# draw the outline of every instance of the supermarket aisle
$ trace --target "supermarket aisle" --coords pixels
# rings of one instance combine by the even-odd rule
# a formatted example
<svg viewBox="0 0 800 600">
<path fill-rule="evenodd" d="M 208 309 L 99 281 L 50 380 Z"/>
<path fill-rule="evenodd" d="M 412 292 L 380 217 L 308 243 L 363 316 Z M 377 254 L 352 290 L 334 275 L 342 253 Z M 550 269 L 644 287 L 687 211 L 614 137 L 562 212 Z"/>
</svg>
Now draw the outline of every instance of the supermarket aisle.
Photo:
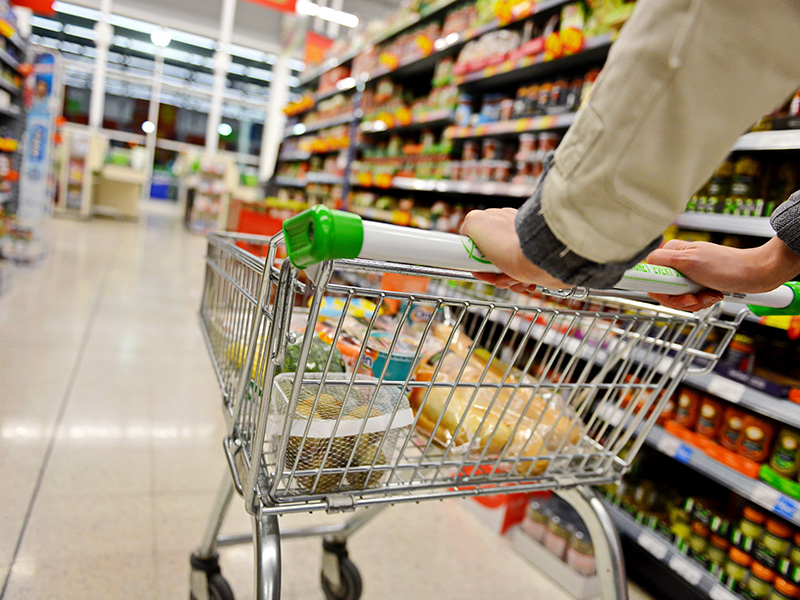
<svg viewBox="0 0 800 600">
<path fill-rule="evenodd" d="M 10 292 L 0 297 L 0 482 L 0 580 L 2 600 L 52 598 L 85 600 L 91 598 L 171 599 L 187 597 L 188 555 L 204 527 L 213 494 L 224 467 L 220 441 L 223 433 L 217 388 L 195 317 L 202 282 L 204 240 L 183 232 L 176 214 L 163 204 L 149 207 L 139 224 L 101 220 L 85 223 L 57 219 L 47 225 L 51 250 L 44 264 L 32 269 L 13 269 Z M 456 503 L 403 506 L 389 511 L 353 540 L 351 554 L 365 577 L 365 598 L 565 598 L 559 589 L 532 569 L 504 541 L 489 533 Z M 284 556 L 284 599 L 321 599 L 318 583 L 320 554 L 318 540 L 286 542 Z M 251 549 L 241 546 L 223 551 L 224 569 L 240 599 L 251 597 Z M 249 526 L 236 499 L 226 530 L 241 532 Z"/>
</svg>

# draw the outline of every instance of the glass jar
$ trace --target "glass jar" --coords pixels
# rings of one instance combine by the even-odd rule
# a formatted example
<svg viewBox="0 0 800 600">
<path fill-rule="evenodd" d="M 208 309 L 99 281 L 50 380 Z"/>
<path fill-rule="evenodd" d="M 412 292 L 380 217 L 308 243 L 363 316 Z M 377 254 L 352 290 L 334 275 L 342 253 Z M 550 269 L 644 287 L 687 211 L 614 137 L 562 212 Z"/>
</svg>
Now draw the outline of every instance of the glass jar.
<svg viewBox="0 0 800 600">
<path fill-rule="evenodd" d="M 756 562 L 752 566 L 749 578 L 748 579 L 746 588 L 752 600 L 768 600 L 772 589 L 772 582 L 776 579 L 776 574 L 765 566 Z"/>
<path fill-rule="evenodd" d="M 769 600 L 794 600 L 800 598 L 800 587 L 782 578 L 776 578 L 774 584 L 772 594 Z"/>
<path fill-rule="evenodd" d="M 572 536 L 570 540 L 566 555 L 566 561 L 569 566 L 584 577 L 590 577 L 596 573 L 596 566 L 593 546 L 588 535 L 581 531 L 576 531 Z"/>
<path fill-rule="evenodd" d="M 703 562 L 707 561 L 707 556 L 706 551 L 709 544 L 708 535 L 709 537 L 709 529 L 699 521 L 695 521 L 692 525 L 689 541 L 689 547 L 693 556 Z"/>
<path fill-rule="evenodd" d="M 753 561 L 751 557 L 743 552 L 736 548 L 731 548 L 729 552 L 728 559 L 725 566 L 725 573 L 728 579 L 729 586 L 736 591 L 743 589 L 747 581 L 750 567 Z"/>
<path fill-rule="evenodd" d="M 553 554 L 562 560 L 564 560 L 570 534 L 569 530 L 562 522 L 561 518 L 555 514 L 550 520 L 544 541 L 544 546 Z"/>
<path fill-rule="evenodd" d="M 793 528 L 777 520 L 770 519 L 766 521 L 765 530 L 761 542 L 764 547 L 777 556 L 785 556 L 789 553 L 793 531 Z"/>
<path fill-rule="evenodd" d="M 730 542 L 722 536 L 716 535 L 711 535 L 707 549 L 706 554 L 711 572 L 715 575 L 723 571 L 726 562 L 730 546 Z"/>
<path fill-rule="evenodd" d="M 528 507 L 527 518 L 522 521 L 521 525 L 522 529 L 528 533 L 532 538 L 541 543 L 543 542 L 548 528 L 548 515 L 546 509 L 543 504 L 533 499 Z"/>
<path fill-rule="evenodd" d="M 752 507 L 749 506 L 744 509 L 742 521 L 740 522 L 739 529 L 744 535 L 753 539 L 759 539 L 761 536 L 764 530 L 763 526 L 766 520 L 766 514 Z"/>
</svg>

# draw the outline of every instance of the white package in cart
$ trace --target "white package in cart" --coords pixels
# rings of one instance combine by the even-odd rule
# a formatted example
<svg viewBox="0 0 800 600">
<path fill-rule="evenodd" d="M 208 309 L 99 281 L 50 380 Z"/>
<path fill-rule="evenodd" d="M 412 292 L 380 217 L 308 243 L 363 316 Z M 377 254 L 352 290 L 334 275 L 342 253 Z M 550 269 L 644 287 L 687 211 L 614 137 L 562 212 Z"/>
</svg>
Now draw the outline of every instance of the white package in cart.
<svg viewBox="0 0 800 600">
<path fill-rule="evenodd" d="M 319 374 L 306 374 L 301 385 L 296 409 L 290 414 L 289 403 L 296 376 L 294 372 L 276 376 L 272 390 L 267 440 L 268 458 L 277 462 L 281 436 L 286 422 L 290 420 L 283 473 L 289 489 L 309 494 L 375 488 L 381 484 L 397 459 L 398 441 L 405 438 L 413 421 L 413 415 L 406 397 L 397 386 L 377 386 L 378 379 L 358 375 L 350 386 L 351 374 L 329 373 L 323 383 Z"/>
</svg>

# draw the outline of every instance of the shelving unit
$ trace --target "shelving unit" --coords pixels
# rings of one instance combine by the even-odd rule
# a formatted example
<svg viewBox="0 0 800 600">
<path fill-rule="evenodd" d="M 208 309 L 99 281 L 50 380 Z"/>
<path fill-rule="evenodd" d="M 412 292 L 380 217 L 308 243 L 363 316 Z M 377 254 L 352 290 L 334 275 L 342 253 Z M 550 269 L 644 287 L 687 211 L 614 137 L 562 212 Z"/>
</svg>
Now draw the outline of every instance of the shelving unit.
<svg viewBox="0 0 800 600">
<path fill-rule="evenodd" d="M 774 130 L 770 131 L 761 131 L 748 133 L 739 138 L 732 149 L 734 151 L 751 151 L 774 150 L 800 150 L 800 130 Z"/>
<path fill-rule="evenodd" d="M 446 130 L 445 135 L 451 139 L 478 139 L 486 137 L 515 137 L 521 133 L 525 133 L 561 129 L 567 129 L 574 121 L 576 113 L 566 113 L 559 115 L 548 115 L 536 117 L 516 119 L 508 121 L 504 121 L 473 127 L 461 127 L 455 126 Z"/>
<path fill-rule="evenodd" d="M 752 236 L 759 237 L 771 237 L 776 234 L 770 223 L 769 217 L 756 217 L 688 212 L 678 216 L 674 222 L 676 226 L 692 229 Z"/>
<path fill-rule="evenodd" d="M 403 177 L 393 177 L 391 186 L 382 189 L 391 189 L 415 191 L 436 192 L 450 194 L 485 196 L 496 196 L 508 198 L 528 198 L 533 192 L 536 187 L 527 185 L 495 182 L 479 182 L 423 179 Z M 356 187 L 378 187 L 376 186 L 360 186 L 355 180 L 351 183 Z"/>
<path fill-rule="evenodd" d="M 667 540 L 657 533 L 644 527 L 624 511 L 607 501 L 603 500 L 606 509 L 620 534 L 633 541 L 659 561 L 668 567 L 699 592 L 712 600 L 742 600 L 739 596 L 729 591 L 722 585 L 708 572 L 703 570 L 695 561 L 684 555 Z"/>
</svg>

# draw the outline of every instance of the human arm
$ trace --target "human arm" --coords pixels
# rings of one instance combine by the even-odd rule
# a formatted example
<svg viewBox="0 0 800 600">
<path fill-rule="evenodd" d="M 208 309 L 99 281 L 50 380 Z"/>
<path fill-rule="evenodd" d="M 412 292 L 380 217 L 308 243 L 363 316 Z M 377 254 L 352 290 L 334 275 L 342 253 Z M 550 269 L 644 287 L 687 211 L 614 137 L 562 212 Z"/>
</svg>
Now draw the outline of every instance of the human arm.
<svg viewBox="0 0 800 600">
<path fill-rule="evenodd" d="M 615 44 L 591 98 L 565 136 L 535 194 L 517 213 L 515 231 L 522 255 L 543 274 L 569 285 L 608 287 L 620 278 L 625 269 L 642 259 L 656 247 L 665 228 L 752 122 L 775 107 L 797 84 L 796 56 L 800 53 L 800 4 L 793 0 L 779 0 L 766 9 L 762 4 L 741 0 L 641 0 Z M 465 222 L 464 233 L 489 241 L 479 247 L 491 260 L 508 260 L 507 230 L 494 237 L 480 231 L 491 222 L 478 212 Z M 525 284 L 540 282 L 535 272 L 528 269 Z M 492 241 L 503 239 L 496 249 Z M 521 265 L 518 256 L 511 261 Z"/>
</svg>

